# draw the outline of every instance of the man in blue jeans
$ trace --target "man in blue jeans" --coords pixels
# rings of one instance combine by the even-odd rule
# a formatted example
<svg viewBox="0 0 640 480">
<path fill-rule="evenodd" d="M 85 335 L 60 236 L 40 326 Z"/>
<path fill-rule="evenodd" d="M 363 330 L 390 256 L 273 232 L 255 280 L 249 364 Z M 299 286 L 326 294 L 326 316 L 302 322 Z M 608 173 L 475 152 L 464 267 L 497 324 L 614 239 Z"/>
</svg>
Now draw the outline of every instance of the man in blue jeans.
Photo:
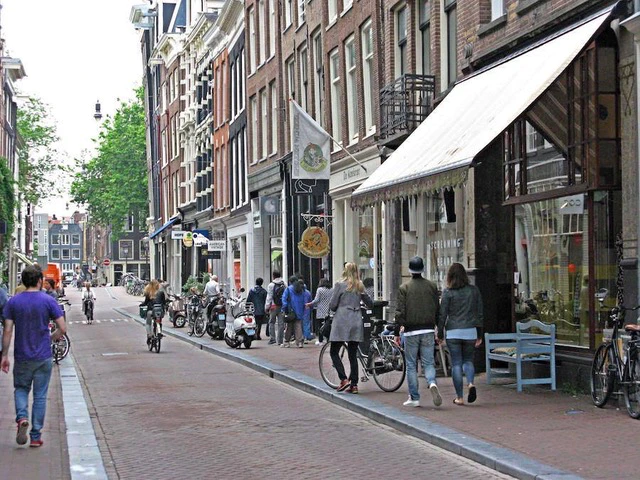
<svg viewBox="0 0 640 480">
<path fill-rule="evenodd" d="M 421 257 L 417 256 L 410 259 L 409 268 L 412 278 L 401 285 L 398 292 L 395 319 L 398 329 L 402 327 L 404 331 L 404 349 L 407 367 L 407 380 L 409 392 L 409 399 L 402 404 L 405 406 L 420 407 L 420 398 L 417 369 L 417 358 L 419 354 L 435 407 L 443 402 L 436 383 L 436 372 L 434 362 L 434 347 L 439 315 L 439 304 L 436 284 L 421 276 L 424 269 L 424 262 Z M 396 331 L 396 342 L 400 344 L 399 331 Z"/>
<path fill-rule="evenodd" d="M 3 313 L 5 320 L 2 348 L 4 352 L 0 365 L 2 372 L 9 373 L 10 364 L 8 352 L 15 325 L 14 358 L 15 362 L 13 370 L 17 431 L 16 440 L 19 445 L 27 444 L 27 433 L 29 426 L 28 397 L 33 386 L 33 399 L 30 438 L 30 447 L 42 447 L 41 431 L 44 425 L 47 395 L 52 368 L 51 340 L 58 340 L 66 331 L 66 326 L 61 308 L 53 298 L 42 291 L 43 273 L 38 266 L 28 266 L 22 273 L 22 282 L 26 288 L 22 293 L 11 298 L 5 306 Z M 58 327 L 54 334 L 50 334 L 49 325 L 50 320 L 54 320 Z"/>
</svg>

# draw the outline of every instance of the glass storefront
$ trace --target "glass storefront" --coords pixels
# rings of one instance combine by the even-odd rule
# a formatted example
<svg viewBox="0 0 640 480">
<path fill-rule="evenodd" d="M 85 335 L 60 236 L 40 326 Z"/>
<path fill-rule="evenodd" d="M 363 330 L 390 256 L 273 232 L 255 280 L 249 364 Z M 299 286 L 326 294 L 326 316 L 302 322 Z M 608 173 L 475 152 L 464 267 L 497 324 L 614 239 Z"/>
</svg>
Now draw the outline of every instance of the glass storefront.
<svg viewBox="0 0 640 480">
<path fill-rule="evenodd" d="M 436 282 L 440 291 L 446 287 L 446 277 L 449 266 L 453 263 L 461 263 L 466 266 L 464 251 L 464 225 L 462 207 L 463 190 L 457 187 L 456 189 L 443 191 L 438 196 L 429 196 L 425 198 L 426 225 L 427 249 L 426 268 L 426 277 Z"/>
<path fill-rule="evenodd" d="M 374 223 L 375 219 L 373 207 L 368 207 L 359 213 L 358 220 L 358 242 L 357 246 L 358 250 L 356 258 L 361 278 L 365 285 L 368 294 L 373 298 L 377 298 L 375 290 L 375 265 L 374 253 L 375 249 L 374 230 Z"/>
</svg>

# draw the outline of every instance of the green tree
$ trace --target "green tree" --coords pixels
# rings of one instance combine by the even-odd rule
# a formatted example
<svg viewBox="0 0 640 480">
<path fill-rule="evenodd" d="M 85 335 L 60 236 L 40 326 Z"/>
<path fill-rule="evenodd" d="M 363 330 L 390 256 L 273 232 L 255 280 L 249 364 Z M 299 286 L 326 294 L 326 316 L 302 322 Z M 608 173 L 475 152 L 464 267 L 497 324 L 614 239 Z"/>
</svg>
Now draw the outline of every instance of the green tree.
<svg viewBox="0 0 640 480">
<path fill-rule="evenodd" d="M 145 120 L 143 101 L 143 88 L 136 91 L 136 99 L 129 102 L 121 102 L 113 118 L 107 118 L 102 125 L 97 141 L 98 146 L 96 156 L 85 163 L 74 177 L 71 187 L 72 202 L 84 205 L 94 223 L 105 226 L 111 225 L 113 235 L 117 238 L 122 234 L 126 217 L 133 213 L 140 221 L 148 216 L 148 198 L 146 152 Z"/>
<path fill-rule="evenodd" d="M 26 201 L 35 205 L 40 201 L 59 192 L 57 173 L 63 172 L 65 168 L 60 154 L 53 146 L 58 140 L 55 124 L 49 114 L 47 105 L 36 97 L 28 97 L 25 103 L 20 105 L 17 114 L 17 131 L 23 142 L 18 144 L 17 151 L 19 163 L 19 190 Z"/>
<path fill-rule="evenodd" d="M 13 174 L 9 168 L 6 158 L 0 156 L 0 221 L 5 222 L 6 223 L 7 233 L 9 236 L 13 233 L 14 223 L 15 195 Z"/>
</svg>

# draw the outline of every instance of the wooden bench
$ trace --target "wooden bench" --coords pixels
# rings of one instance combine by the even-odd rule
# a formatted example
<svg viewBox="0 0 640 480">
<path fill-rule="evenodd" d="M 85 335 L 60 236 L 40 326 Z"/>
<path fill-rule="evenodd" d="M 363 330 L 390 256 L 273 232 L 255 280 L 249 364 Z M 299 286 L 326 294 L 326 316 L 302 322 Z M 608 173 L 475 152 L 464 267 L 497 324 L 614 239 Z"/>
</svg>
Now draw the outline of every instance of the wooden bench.
<svg viewBox="0 0 640 480">
<path fill-rule="evenodd" d="M 517 391 L 521 393 L 523 385 L 542 384 L 551 384 L 551 390 L 556 390 L 556 361 L 555 352 L 556 326 L 543 323 L 537 320 L 532 320 L 528 322 L 517 322 L 516 327 L 516 333 L 485 333 L 485 340 L 486 380 L 489 385 L 493 377 L 514 376 L 508 370 L 491 368 L 491 360 L 515 364 L 516 370 Z M 550 376 L 543 378 L 522 378 L 522 366 L 523 362 L 544 362 L 549 363 L 550 371 Z M 542 334 L 527 333 L 534 327 L 546 333 Z"/>
</svg>

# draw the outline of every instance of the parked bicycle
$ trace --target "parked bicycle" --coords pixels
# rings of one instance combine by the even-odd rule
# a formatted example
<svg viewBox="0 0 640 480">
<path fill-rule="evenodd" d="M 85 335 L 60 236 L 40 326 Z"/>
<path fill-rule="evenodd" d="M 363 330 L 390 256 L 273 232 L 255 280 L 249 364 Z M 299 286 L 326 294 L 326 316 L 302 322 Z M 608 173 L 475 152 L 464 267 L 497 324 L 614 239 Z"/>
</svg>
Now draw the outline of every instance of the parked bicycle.
<svg viewBox="0 0 640 480">
<path fill-rule="evenodd" d="M 624 325 L 624 321 L 625 312 L 638 310 L 640 306 L 628 309 L 620 305 L 613 308 L 610 315 L 613 329 L 611 339 L 603 342 L 597 349 L 593 359 L 591 373 L 591 394 L 593 403 L 598 407 L 604 407 L 613 394 L 619 395 L 619 389 L 622 390 L 628 414 L 635 419 L 640 418 L 640 358 L 639 354 L 640 332 L 640 325 L 635 324 Z M 624 331 L 630 334 L 630 339 L 625 343 L 619 332 L 624 326 Z"/>
<path fill-rule="evenodd" d="M 358 347 L 357 358 L 360 363 L 363 374 L 360 382 L 367 382 L 371 375 L 379 388 L 386 392 L 393 392 L 399 389 L 404 381 L 406 374 L 406 367 L 404 351 L 395 343 L 393 335 L 381 335 L 386 323 L 384 320 L 373 320 L 369 351 L 368 355 L 363 353 L 361 346 Z M 330 356 L 330 341 L 321 350 L 319 358 L 319 367 L 322 378 L 329 387 L 336 389 L 340 383 L 340 381 Z M 339 354 L 347 370 L 349 365 L 347 358 L 347 347 L 345 343 L 340 349 Z M 346 371 L 347 378 L 350 372 Z"/>
<path fill-rule="evenodd" d="M 70 350 L 71 341 L 66 333 L 56 340 L 51 339 L 51 347 L 53 360 L 57 364 L 67 356 Z M 50 321 L 49 326 L 51 336 L 55 333 L 58 328 L 54 321 Z M 69 301 L 63 300 L 62 302 L 58 301 L 64 313 L 64 304 L 70 305 Z"/>
</svg>

